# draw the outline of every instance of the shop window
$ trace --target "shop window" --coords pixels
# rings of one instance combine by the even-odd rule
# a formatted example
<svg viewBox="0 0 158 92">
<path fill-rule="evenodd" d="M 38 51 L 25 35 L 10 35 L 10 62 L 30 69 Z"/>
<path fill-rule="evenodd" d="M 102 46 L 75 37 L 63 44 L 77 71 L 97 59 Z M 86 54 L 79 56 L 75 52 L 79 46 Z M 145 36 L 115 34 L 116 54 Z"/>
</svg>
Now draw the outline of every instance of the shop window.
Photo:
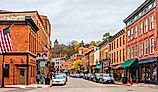
<svg viewBox="0 0 158 92">
<path fill-rule="evenodd" d="M 4 73 L 3 72 L 4 76 L 4 77 L 8 77 L 9 79 L 9 71 L 10 67 L 9 64 L 5 64 Z"/>
<path fill-rule="evenodd" d="M 155 62 L 156 63 L 152 63 L 152 72 L 151 70 L 152 74 L 152 80 L 155 81 L 157 80 L 157 63 Z"/>
</svg>

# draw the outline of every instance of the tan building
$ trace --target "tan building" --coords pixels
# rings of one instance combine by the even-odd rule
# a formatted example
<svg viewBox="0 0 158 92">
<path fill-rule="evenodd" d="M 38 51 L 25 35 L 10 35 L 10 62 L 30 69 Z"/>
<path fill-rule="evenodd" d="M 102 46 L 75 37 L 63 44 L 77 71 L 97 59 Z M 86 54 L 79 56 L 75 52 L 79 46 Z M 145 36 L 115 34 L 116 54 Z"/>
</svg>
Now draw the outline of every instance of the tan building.
<svg viewBox="0 0 158 92">
<path fill-rule="evenodd" d="M 111 68 L 112 66 L 112 71 L 113 73 L 117 73 L 119 75 L 117 76 L 122 76 L 123 73 L 119 71 L 118 70 L 123 62 L 126 60 L 126 31 L 127 30 L 123 29 L 121 30 L 117 33 L 110 39 L 109 48 L 110 63 Z"/>
<path fill-rule="evenodd" d="M 36 82 L 36 67 L 37 69 L 36 55 L 40 53 L 44 54 L 48 54 L 44 52 L 44 46 L 47 44 L 49 50 L 51 46 L 50 43 L 51 43 L 50 40 L 51 29 L 49 21 L 47 17 L 39 15 L 37 11 L 33 11 L 17 12 L 13 12 L 3 11 L 1 12 L 0 13 L 0 30 L 1 30 L 12 24 L 14 24 L 10 29 L 10 34 L 13 42 L 14 50 L 8 53 L 6 53 L 2 55 L 0 55 L 0 74 L 2 74 L 2 65 L 3 59 L 4 61 L 6 66 L 4 74 L 5 84 L 31 84 Z M 2 76 L 0 76 L 0 85 L 2 82 Z"/>
</svg>

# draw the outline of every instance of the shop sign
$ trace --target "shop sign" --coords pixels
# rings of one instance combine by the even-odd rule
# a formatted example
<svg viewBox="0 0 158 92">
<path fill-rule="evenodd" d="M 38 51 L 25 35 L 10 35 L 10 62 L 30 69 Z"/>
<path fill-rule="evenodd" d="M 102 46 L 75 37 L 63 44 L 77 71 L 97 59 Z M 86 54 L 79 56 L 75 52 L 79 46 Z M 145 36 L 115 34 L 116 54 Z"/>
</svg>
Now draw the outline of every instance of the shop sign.
<svg viewBox="0 0 158 92">
<path fill-rule="evenodd" d="M 4 15 L 0 16 L 0 20 L 11 21 L 25 21 L 25 16 L 19 15 L 7 15 L 3 16 Z"/>
</svg>

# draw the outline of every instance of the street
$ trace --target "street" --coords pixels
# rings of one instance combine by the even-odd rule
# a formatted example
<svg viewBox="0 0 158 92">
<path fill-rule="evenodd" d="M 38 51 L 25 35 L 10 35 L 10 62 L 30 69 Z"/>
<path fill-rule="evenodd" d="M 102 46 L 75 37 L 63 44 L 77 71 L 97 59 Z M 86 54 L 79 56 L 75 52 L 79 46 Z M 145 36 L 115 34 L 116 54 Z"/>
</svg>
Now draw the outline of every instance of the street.
<svg viewBox="0 0 158 92">
<path fill-rule="evenodd" d="M 157 92 L 158 89 L 156 89 L 145 87 L 133 87 L 120 85 L 110 84 L 101 84 L 92 82 L 87 80 L 75 78 L 69 78 L 69 79 L 68 83 L 64 86 L 55 86 L 44 88 L 30 88 L 18 89 L 20 88 L 10 89 L 5 90 L 0 89 L 1 92 L 150 92 L 148 91 L 153 92 Z"/>
</svg>

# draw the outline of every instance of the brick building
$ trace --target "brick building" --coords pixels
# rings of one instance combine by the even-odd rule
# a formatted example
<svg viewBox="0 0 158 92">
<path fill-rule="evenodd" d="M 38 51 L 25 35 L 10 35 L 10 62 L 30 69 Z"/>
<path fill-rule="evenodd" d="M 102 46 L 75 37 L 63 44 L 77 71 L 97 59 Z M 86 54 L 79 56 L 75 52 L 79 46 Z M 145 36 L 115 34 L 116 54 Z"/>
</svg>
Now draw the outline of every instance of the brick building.
<svg viewBox="0 0 158 92">
<path fill-rule="evenodd" d="M 48 18 L 45 16 L 43 16 L 39 15 L 37 11 L 33 11 L 17 12 L 2 11 L 1 13 L 0 11 L 0 30 L 1 30 L 5 28 L 9 25 L 14 24 L 10 29 L 10 34 L 13 42 L 14 50 L 10 52 L 0 55 L 0 81 L 2 84 L 2 63 L 4 59 L 5 65 L 4 74 L 5 80 L 5 84 L 31 84 L 35 83 L 36 75 L 36 68 L 37 66 L 36 55 L 40 53 L 45 53 L 44 48 L 44 47 L 47 43 L 47 45 L 50 50 L 51 44 L 50 39 L 51 31 L 50 24 Z"/>
<path fill-rule="evenodd" d="M 110 66 L 113 68 L 111 68 L 113 73 L 118 75 L 119 77 L 118 79 L 119 81 L 123 73 L 123 71 L 119 71 L 119 69 L 122 64 L 126 59 L 126 31 L 127 30 L 123 29 L 121 30 L 117 33 L 110 39 L 109 46 L 109 50 L 110 62 Z"/>
<path fill-rule="evenodd" d="M 140 82 L 151 83 L 158 83 L 158 51 L 157 53 L 158 47 L 158 12 L 158 0 L 147 0 L 142 4 L 131 14 L 124 20 L 125 25 L 126 23 L 127 33 L 127 58 L 130 59 L 138 59 L 139 61 L 138 63 L 139 67 L 136 71 L 136 74 L 131 74 L 132 77 L 136 76 Z"/>
</svg>

